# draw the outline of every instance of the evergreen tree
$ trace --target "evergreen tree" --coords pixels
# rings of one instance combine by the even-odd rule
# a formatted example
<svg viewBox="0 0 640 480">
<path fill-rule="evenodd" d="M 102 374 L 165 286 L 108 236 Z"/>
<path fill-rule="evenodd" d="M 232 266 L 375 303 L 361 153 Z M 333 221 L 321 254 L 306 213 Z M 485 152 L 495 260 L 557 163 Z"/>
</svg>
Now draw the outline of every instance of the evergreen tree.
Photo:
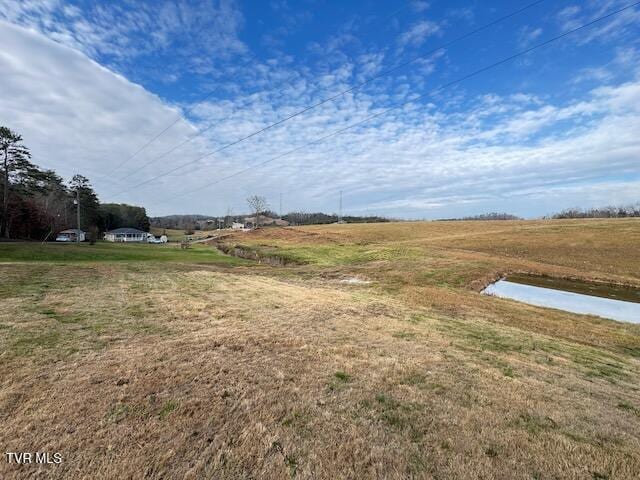
<svg viewBox="0 0 640 480">
<path fill-rule="evenodd" d="M 10 190 L 14 184 L 21 186 L 26 184 L 25 180 L 36 173 L 38 170 L 29 160 L 31 156 L 29 149 L 22 144 L 22 137 L 8 128 L 0 126 L 0 151 L 2 155 L 1 161 L 2 169 L 2 209 L 0 221 L 0 237 L 8 238 L 10 231 L 10 214 L 9 210 Z"/>
</svg>

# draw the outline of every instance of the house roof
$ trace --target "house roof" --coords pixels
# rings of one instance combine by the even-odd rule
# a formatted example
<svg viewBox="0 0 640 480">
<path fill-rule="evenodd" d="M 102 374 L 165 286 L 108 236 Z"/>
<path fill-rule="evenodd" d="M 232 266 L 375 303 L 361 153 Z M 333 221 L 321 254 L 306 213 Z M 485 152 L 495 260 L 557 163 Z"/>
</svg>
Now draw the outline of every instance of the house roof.
<svg viewBox="0 0 640 480">
<path fill-rule="evenodd" d="M 116 228 L 118 229 L 111 230 L 105 233 L 112 234 L 145 234 L 146 232 L 133 228 Z"/>
<path fill-rule="evenodd" d="M 85 232 L 79 229 L 68 229 L 60 232 L 58 233 L 63 234 L 72 234 L 85 233 Z"/>
</svg>

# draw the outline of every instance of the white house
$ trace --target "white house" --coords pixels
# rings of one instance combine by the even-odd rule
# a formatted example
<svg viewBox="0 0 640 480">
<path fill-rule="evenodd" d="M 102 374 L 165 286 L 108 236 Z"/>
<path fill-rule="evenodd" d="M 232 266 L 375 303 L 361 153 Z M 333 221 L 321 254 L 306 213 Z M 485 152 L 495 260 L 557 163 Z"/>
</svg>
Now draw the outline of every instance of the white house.
<svg viewBox="0 0 640 480">
<path fill-rule="evenodd" d="M 231 228 L 234 230 L 240 230 L 244 229 L 245 226 L 244 223 L 237 222 L 233 222 Z"/>
<path fill-rule="evenodd" d="M 114 230 L 109 231 L 104 234 L 104 240 L 114 242 L 146 242 L 149 234 L 140 230 L 133 228 L 119 228 Z"/>
<path fill-rule="evenodd" d="M 79 241 L 84 242 L 86 238 L 86 235 L 84 231 L 77 229 L 70 229 L 59 232 L 56 238 L 56 241 L 61 242 L 74 242 L 78 241 L 79 236 Z"/>
</svg>

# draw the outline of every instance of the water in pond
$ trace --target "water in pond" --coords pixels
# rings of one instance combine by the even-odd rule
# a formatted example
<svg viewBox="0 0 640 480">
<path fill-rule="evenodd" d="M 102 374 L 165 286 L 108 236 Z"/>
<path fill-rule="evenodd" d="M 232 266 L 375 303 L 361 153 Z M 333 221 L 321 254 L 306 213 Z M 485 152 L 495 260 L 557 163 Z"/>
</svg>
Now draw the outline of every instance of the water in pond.
<svg viewBox="0 0 640 480">
<path fill-rule="evenodd" d="M 501 280 L 487 287 L 482 293 L 500 297 L 513 299 L 537 306 L 559 309 L 580 314 L 588 314 L 621 321 L 640 323 L 640 292 L 622 287 L 608 286 L 600 286 L 586 287 L 590 284 L 563 280 L 559 283 L 553 283 L 552 288 L 540 286 L 555 280 L 542 277 L 524 276 L 514 276 L 505 280 Z M 584 291 L 590 294 L 579 293 Z M 563 289 L 559 289 L 562 285 Z"/>
</svg>

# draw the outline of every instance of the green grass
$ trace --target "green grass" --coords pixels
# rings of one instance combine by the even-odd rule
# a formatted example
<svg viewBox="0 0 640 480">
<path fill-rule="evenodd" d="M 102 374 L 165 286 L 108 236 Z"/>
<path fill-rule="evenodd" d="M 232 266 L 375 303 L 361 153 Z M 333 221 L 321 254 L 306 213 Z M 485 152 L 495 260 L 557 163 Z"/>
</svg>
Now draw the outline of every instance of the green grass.
<svg viewBox="0 0 640 480">
<path fill-rule="evenodd" d="M 336 371 L 334 375 L 335 378 L 343 382 L 347 382 L 351 380 L 351 376 L 345 372 L 343 371 Z"/>
<path fill-rule="evenodd" d="M 328 383 L 327 387 L 330 392 L 336 392 L 346 389 L 352 381 L 352 375 L 349 374 L 343 371 L 338 371 L 333 374 L 332 379 Z"/>
<path fill-rule="evenodd" d="M 261 254 L 266 256 L 273 255 L 291 263 L 304 264 L 310 264 L 320 266 L 331 266 L 363 264 L 374 261 L 402 258 L 414 258 L 420 253 L 416 249 L 393 248 L 365 245 L 314 245 L 269 247 L 259 246 L 248 246 L 244 248 L 257 250 Z"/>
<path fill-rule="evenodd" d="M 536 435 L 542 432 L 550 430 L 554 430 L 558 428 L 557 423 L 552 419 L 550 417 L 537 415 L 536 413 L 526 412 L 522 412 L 514 422 L 515 425 L 525 430 L 531 435 Z"/>
<path fill-rule="evenodd" d="M 170 400 L 166 402 L 165 403 L 158 414 L 159 418 L 162 420 L 169 416 L 172 412 L 178 408 L 178 402 L 171 400 Z"/>
<path fill-rule="evenodd" d="M 487 324 L 468 322 L 460 322 L 454 319 L 450 319 L 436 327 L 462 343 L 455 343 L 464 349 L 484 352 L 492 355 L 477 357 L 494 366 L 502 369 L 505 376 L 510 377 L 517 376 L 512 367 L 502 361 L 499 356 L 503 354 L 518 354 L 535 358 L 542 364 L 545 360 L 548 364 L 550 356 L 569 360 L 586 378 L 599 378 L 610 382 L 623 381 L 629 377 L 630 365 L 619 352 L 603 350 L 593 346 L 575 344 L 549 339 L 539 338 L 535 339 L 531 336 L 518 331 L 500 330 Z"/>
<path fill-rule="evenodd" d="M 13 341 L 9 348 L 5 345 L 3 349 L 7 354 L 15 354 L 23 356 L 31 355 L 37 349 L 56 349 L 62 344 L 63 340 L 61 332 L 53 328 L 48 328 L 39 332 L 19 332 L 13 335 Z"/>
<path fill-rule="evenodd" d="M 403 431 L 407 438 L 412 442 L 419 443 L 422 441 L 423 431 L 420 426 L 420 419 L 424 417 L 424 412 L 425 406 L 414 402 L 400 401 L 389 394 L 384 392 L 380 392 L 375 395 L 373 400 L 366 398 L 360 402 L 360 415 L 370 418 L 377 423 L 381 423 L 395 430 Z"/>
<path fill-rule="evenodd" d="M 246 260 L 224 255 L 213 247 L 201 245 L 194 245 L 191 249 L 182 250 L 175 244 L 158 245 L 148 244 L 130 244 L 99 242 L 94 245 L 84 243 L 79 245 L 73 244 L 34 243 L 21 242 L 17 243 L 6 243 L 0 244 L 0 262 L 38 262 L 61 263 L 90 262 L 129 262 L 134 261 L 204 263 L 213 263 L 229 265 L 247 264 Z"/>
<path fill-rule="evenodd" d="M 417 333 L 404 331 L 401 331 L 397 332 L 391 333 L 394 338 L 406 340 L 411 340 L 415 339 Z"/>
<path fill-rule="evenodd" d="M 629 402 L 624 401 L 618 403 L 617 406 L 619 409 L 630 412 L 634 414 L 639 417 L 640 417 L 640 408 L 638 408 L 629 403 Z"/>
<path fill-rule="evenodd" d="M 128 264 L 117 264 L 123 270 L 113 277 L 116 267 L 82 264 L 74 266 L 72 270 L 51 264 L 24 263 L 20 265 L 0 265 L 0 275 L 5 281 L 0 283 L 0 316 L 2 322 L 0 341 L 1 361 L 12 358 L 36 355 L 39 359 L 64 358 L 77 351 L 100 350 L 110 343 L 125 337 L 147 335 L 166 335 L 169 330 L 166 324 L 161 324 L 156 321 L 158 313 L 157 305 L 147 298 L 145 292 L 117 291 L 126 296 L 126 303 L 109 302 L 113 294 L 105 294 L 105 274 L 116 283 L 128 278 Z M 19 312 L 18 316 L 7 312 Z M 141 283 L 133 283 L 138 288 Z"/>
</svg>

